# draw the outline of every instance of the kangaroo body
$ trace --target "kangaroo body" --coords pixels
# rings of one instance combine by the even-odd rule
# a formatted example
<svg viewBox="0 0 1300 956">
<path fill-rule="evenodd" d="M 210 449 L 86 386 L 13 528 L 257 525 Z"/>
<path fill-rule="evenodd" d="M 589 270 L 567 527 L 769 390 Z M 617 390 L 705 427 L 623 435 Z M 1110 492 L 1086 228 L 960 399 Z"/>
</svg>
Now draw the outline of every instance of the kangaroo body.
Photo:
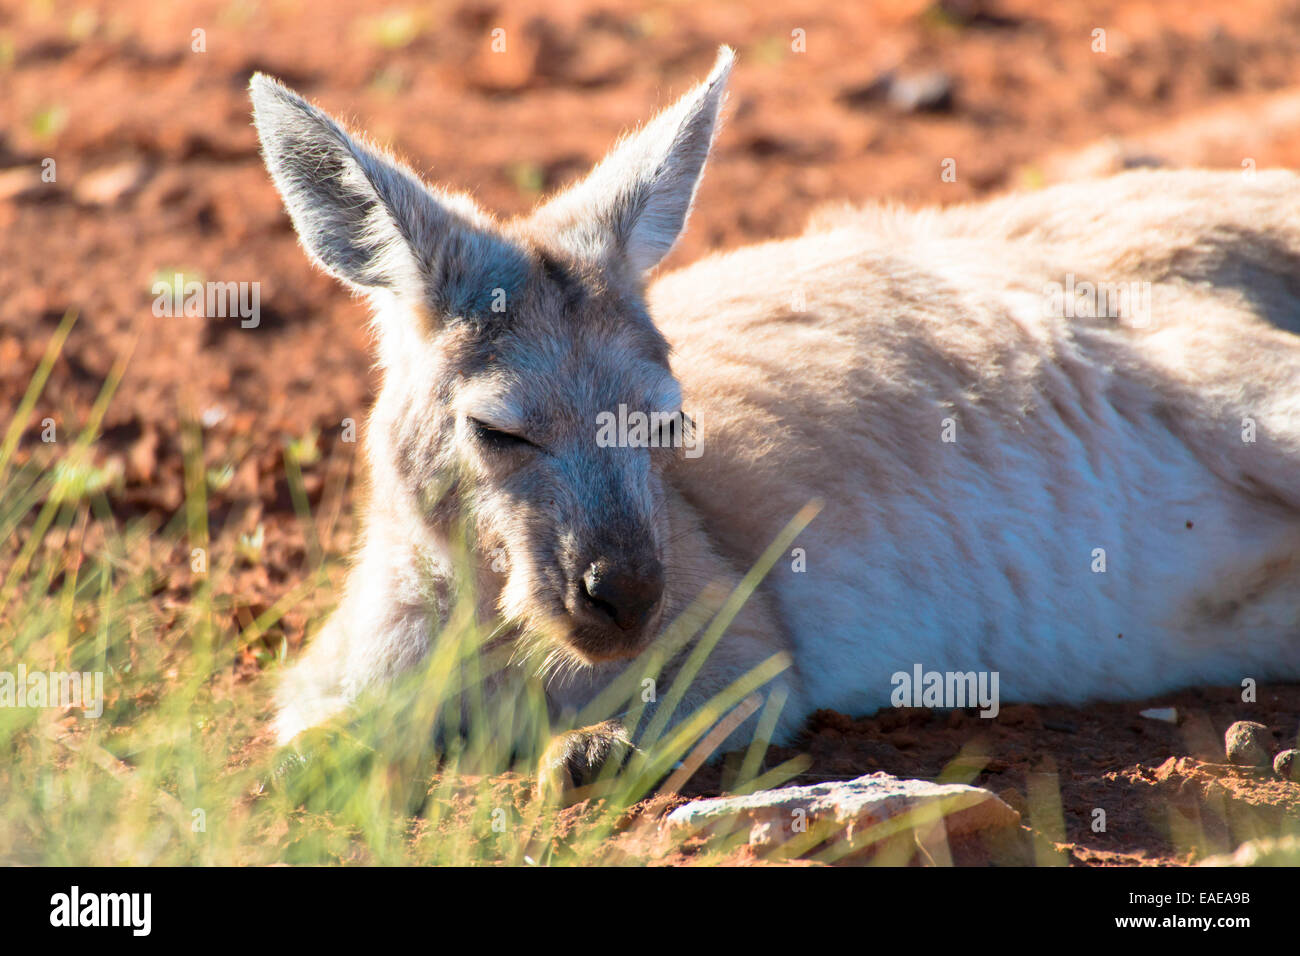
<svg viewBox="0 0 1300 956">
<path fill-rule="evenodd" d="M 281 87 L 255 80 L 254 95 L 266 157 L 310 255 L 373 300 L 386 378 L 366 436 L 372 494 L 362 545 L 339 608 L 281 688 L 280 736 L 288 739 L 426 654 L 449 601 L 451 509 L 474 514 L 480 545 L 512 556 L 506 580 L 483 574 L 484 610 L 569 652 L 576 664 L 547 685 L 557 711 L 579 710 L 710 582 L 736 583 L 802 506 L 819 499 L 823 508 L 741 611 L 687 694 L 683 713 L 779 650 L 790 653 L 778 739 L 790 739 L 814 708 L 866 714 L 890 703 L 897 671 L 998 672 L 1002 700 L 1064 701 L 1147 696 L 1188 684 L 1300 678 L 1300 340 L 1300 180 L 1288 173 L 1141 172 L 943 211 L 846 210 L 821 216 L 805 235 L 714 256 L 642 285 L 683 224 L 710 141 L 730 60 L 726 55 L 708 81 L 620 147 L 585 181 L 522 220 L 497 225 L 460 198 L 435 192 Z M 604 448 L 592 439 L 600 410 L 623 406 L 685 410 L 699 426 L 703 454 L 662 456 L 651 448 Z M 476 304 L 488 290 L 509 290 L 511 316 L 497 320 Z M 431 506 L 423 492 L 446 478 L 451 499 Z"/>
<path fill-rule="evenodd" d="M 806 705 L 863 714 L 889 704 L 892 674 L 914 670 L 998 671 L 1004 699 L 1072 702 L 1153 695 L 1182 685 L 1300 677 L 1300 338 L 1278 328 L 1299 321 L 1300 180 L 1288 173 L 1266 173 L 1250 184 L 1231 173 L 1141 172 L 943 212 L 850 211 L 798 238 L 716 256 L 659 280 L 650 293 L 652 312 L 675 348 L 674 366 L 694 414 L 710 425 L 707 453 L 672 472 L 673 484 L 698 508 L 712 545 L 746 567 L 802 503 L 818 497 L 825 509 L 797 541 L 806 553 L 806 572 L 779 563 L 764 584 L 792 650 Z M 1056 315 L 1049 289 L 1070 285 L 1149 282 L 1149 315 Z"/>
</svg>

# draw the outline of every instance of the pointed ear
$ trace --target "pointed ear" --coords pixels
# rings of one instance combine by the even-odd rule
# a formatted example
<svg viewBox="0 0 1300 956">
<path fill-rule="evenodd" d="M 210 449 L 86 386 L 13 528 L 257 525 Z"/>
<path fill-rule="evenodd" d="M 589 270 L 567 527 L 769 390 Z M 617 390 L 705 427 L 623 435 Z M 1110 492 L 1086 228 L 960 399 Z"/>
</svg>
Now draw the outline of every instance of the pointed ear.
<svg viewBox="0 0 1300 956">
<path fill-rule="evenodd" d="M 424 296 L 430 304 L 454 314 L 472 311 L 497 288 L 514 289 L 527 274 L 526 256 L 493 231 L 488 220 L 467 197 L 431 191 L 415 174 L 384 152 L 349 134 L 333 119 L 272 78 L 257 73 L 249 83 L 256 125 L 268 169 L 281 195 L 305 250 L 321 267 L 350 286 L 363 290 L 385 289 L 399 295 Z"/>
<path fill-rule="evenodd" d="M 533 216 L 535 226 L 551 234 L 578 256 L 597 261 L 620 256 L 639 274 L 655 266 L 669 252 L 684 227 L 713 139 L 734 55 L 730 48 L 723 46 L 708 78 L 638 131 L 623 139 L 586 179 L 543 205 Z"/>
</svg>

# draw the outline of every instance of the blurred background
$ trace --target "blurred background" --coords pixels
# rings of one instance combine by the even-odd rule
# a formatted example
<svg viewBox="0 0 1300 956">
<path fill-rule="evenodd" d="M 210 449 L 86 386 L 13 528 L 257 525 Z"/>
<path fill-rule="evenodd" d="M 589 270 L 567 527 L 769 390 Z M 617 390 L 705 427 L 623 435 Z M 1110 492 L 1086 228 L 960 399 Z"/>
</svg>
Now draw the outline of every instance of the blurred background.
<svg viewBox="0 0 1300 956">
<path fill-rule="evenodd" d="M 15 408 L 60 318 L 71 308 L 80 314 L 21 444 L 20 456 L 38 445 L 42 419 L 77 428 L 116 359 L 135 348 L 97 447 L 121 515 L 171 515 L 183 498 L 180 421 L 201 421 L 216 541 L 256 535 L 264 554 L 237 584 L 255 611 L 299 572 L 307 550 L 284 475 L 284 447 L 294 443 L 310 505 L 321 507 L 334 463 L 346 472 L 357 447 L 342 440 L 345 420 L 363 421 L 374 384 L 363 308 L 303 257 L 257 153 L 245 87 L 252 71 L 267 71 L 392 147 L 429 178 L 467 190 L 500 214 L 516 214 L 590 167 L 626 127 L 641 122 L 706 73 L 721 42 L 739 51 L 728 114 L 689 229 L 669 267 L 716 249 L 795 232 L 823 201 L 953 202 L 1153 162 L 1227 167 L 1296 165 L 1300 157 L 1300 5 L 1294 2 L 950 0 L 720 2 L 553 0 L 346 3 L 327 0 L 199 0 L 192 2 L 5 0 L 0 5 L 0 407 Z M 242 329 L 237 319 L 153 315 L 153 283 L 179 274 L 188 280 L 260 283 L 260 325 Z M 347 550 L 349 509 L 342 507 L 326 549 Z"/>
</svg>

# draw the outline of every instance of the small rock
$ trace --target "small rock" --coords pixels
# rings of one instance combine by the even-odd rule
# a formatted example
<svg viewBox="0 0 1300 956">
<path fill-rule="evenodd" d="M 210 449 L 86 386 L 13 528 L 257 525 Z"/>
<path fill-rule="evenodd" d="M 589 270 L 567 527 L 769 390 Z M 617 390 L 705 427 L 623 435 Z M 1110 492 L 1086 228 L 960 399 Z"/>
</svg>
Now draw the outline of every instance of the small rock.
<svg viewBox="0 0 1300 956">
<path fill-rule="evenodd" d="M 1176 708 L 1172 707 L 1166 707 L 1164 708 L 1151 708 L 1140 711 L 1140 716 L 1145 718 L 1173 724 L 1178 724 L 1178 713 Z"/>
<path fill-rule="evenodd" d="M 950 76 L 940 71 L 904 74 L 887 71 L 864 85 L 845 90 L 840 99 L 853 108 L 869 108 L 882 102 L 894 110 L 905 113 L 944 112 L 952 110 L 954 103 L 954 82 Z"/>
<path fill-rule="evenodd" d="M 130 480 L 143 484 L 148 484 L 153 481 L 157 466 L 159 436 L 156 429 L 148 425 L 131 446 L 126 455 L 126 475 Z"/>
<path fill-rule="evenodd" d="M 213 405 L 206 408 L 201 412 L 200 421 L 204 428 L 211 429 L 222 423 L 227 417 L 227 413 L 225 409 L 219 405 Z"/>
<path fill-rule="evenodd" d="M 901 779 L 879 772 L 847 781 L 781 788 L 747 795 L 697 800 L 674 809 L 665 819 L 664 827 L 679 836 L 703 832 L 723 835 L 747 828 L 751 846 L 772 846 L 823 827 L 828 837 L 834 835 L 862 849 L 896 834 L 898 823 L 910 822 L 919 828 L 927 828 L 942 819 L 949 838 L 1017 826 L 1021 815 L 991 791 L 960 784 L 938 784 L 923 780 Z M 881 826 L 891 820 L 896 826 Z"/>
<path fill-rule="evenodd" d="M 1248 767 L 1270 767 L 1271 736 L 1266 725 L 1250 721 L 1238 721 L 1230 726 L 1225 735 L 1225 749 L 1228 761 L 1234 765 Z"/>
<path fill-rule="evenodd" d="M 1276 774 L 1284 780 L 1300 782 L 1300 750 L 1292 749 L 1286 749 L 1277 754 L 1273 762 L 1273 768 Z"/>
<path fill-rule="evenodd" d="M 896 76 L 888 86 L 886 96 L 887 101 L 894 109 L 907 113 L 948 111 L 952 108 L 954 87 L 951 77 L 942 72 L 935 71 L 921 74 Z"/>
<path fill-rule="evenodd" d="M 78 201 L 88 205 L 101 206 L 111 205 L 138 190 L 148 178 L 149 170 L 143 162 L 131 160 L 88 173 L 75 182 L 72 190 Z"/>
<path fill-rule="evenodd" d="M 50 187 L 42 181 L 39 167 L 32 165 L 0 169 L 0 201 L 34 197 Z"/>
</svg>

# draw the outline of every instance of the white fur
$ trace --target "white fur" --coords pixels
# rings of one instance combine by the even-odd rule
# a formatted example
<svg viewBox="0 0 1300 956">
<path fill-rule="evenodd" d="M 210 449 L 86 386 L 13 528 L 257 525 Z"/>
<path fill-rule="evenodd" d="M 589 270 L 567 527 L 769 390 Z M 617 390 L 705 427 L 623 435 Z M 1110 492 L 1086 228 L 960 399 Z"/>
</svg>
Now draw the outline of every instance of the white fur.
<svg viewBox="0 0 1300 956">
<path fill-rule="evenodd" d="M 735 621 L 682 703 L 685 713 L 779 650 L 792 655 L 778 739 L 789 739 L 816 707 L 863 714 L 889 704 L 896 671 L 997 671 L 1004 700 L 1065 701 L 1149 696 L 1185 685 L 1300 679 L 1300 336 L 1300 180 L 1290 173 L 1138 173 L 943 211 L 849 210 L 822 213 L 806 235 L 714 256 L 653 283 L 645 301 L 672 348 L 673 386 L 647 355 L 639 275 L 669 249 L 685 220 L 715 127 L 731 56 L 725 51 L 711 78 L 621 146 L 583 183 L 497 234 L 487 218 L 419 194 L 408 172 L 392 169 L 291 93 L 262 82 L 258 122 L 274 171 L 311 253 L 346 280 L 372 289 L 386 381 L 371 418 L 366 537 L 339 608 L 282 688 L 278 733 L 286 740 L 423 656 L 451 600 L 449 545 L 421 498 L 431 463 L 454 461 L 479 477 L 481 531 L 510 543 L 543 526 L 573 552 L 608 509 L 653 542 L 670 572 L 667 605 L 678 610 L 710 582 L 734 585 L 802 506 L 820 500 L 825 508 L 798 539 L 807 570 L 782 559 Z M 556 293 L 513 320 L 520 367 L 462 382 L 438 348 L 439 316 L 428 316 L 433 276 L 450 276 L 460 303 L 531 263 L 537 248 L 555 256 L 584 294 L 571 300 Z M 545 396 L 558 464 L 537 466 L 533 518 L 499 490 L 524 459 L 489 460 L 467 443 L 462 415 L 476 408 L 496 425 L 520 416 L 513 403 Z M 676 408 L 677 384 L 706 452 L 664 465 L 623 448 L 592 453 L 597 410 L 626 399 Z M 533 627 L 545 574 L 527 546 L 517 549 L 506 581 L 482 582 L 486 610 Z M 1149 315 L 1124 302 L 1112 315 L 1056 313 L 1047 290 L 1071 277 L 1100 285 L 1149 284 Z M 355 192 L 440 251 L 413 255 L 421 276 L 385 267 L 392 250 L 343 215 Z M 316 138 L 333 162 L 362 164 L 342 193 L 315 182 L 290 147 Z M 577 710 L 624 664 L 604 662 L 550 685 L 556 707 Z M 428 404 L 433 380 L 456 381 L 450 409 Z"/>
</svg>

